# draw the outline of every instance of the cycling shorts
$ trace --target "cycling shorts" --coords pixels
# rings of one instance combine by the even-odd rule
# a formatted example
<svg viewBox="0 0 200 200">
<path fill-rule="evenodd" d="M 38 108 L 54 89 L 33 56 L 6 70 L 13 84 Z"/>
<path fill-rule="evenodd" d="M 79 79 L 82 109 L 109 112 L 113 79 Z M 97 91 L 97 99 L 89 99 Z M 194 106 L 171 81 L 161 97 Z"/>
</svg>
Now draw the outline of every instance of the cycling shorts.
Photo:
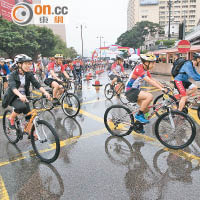
<svg viewBox="0 0 200 200">
<path fill-rule="evenodd" d="M 112 79 L 117 78 L 117 82 L 122 82 L 121 78 L 119 78 L 121 77 L 113 74 L 112 74 L 109 76 L 110 80 L 114 80 Z"/>
</svg>

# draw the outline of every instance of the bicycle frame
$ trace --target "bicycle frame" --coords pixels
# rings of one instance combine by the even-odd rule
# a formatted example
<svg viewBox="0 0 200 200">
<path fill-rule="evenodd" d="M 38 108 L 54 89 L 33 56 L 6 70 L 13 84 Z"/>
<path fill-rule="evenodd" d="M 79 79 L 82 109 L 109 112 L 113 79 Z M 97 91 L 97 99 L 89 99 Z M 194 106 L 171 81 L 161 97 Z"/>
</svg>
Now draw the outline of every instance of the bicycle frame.
<svg viewBox="0 0 200 200">
<path fill-rule="evenodd" d="M 149 106 L 148 105 L 148 109 L 156 108 L 155 109 L 154 111 L 150 113 L 150 117 L 149 115 L 147 119 L 150 120 L 153 116 L 153 115 L 157 113 L 163 105 L 162 103 L 157 103 L 157 104 Z M 133 112 L 132 112 L 134 116 L 139 110 L 139 108 L 137 109 Z M 165 94 L 164 97 L 166 100 L 168 97 L 168 95 Z M 166 104 L 163 106 L 168 106 Z M 137 104 L 136 102 L 135 105 Z"/>
</svg>

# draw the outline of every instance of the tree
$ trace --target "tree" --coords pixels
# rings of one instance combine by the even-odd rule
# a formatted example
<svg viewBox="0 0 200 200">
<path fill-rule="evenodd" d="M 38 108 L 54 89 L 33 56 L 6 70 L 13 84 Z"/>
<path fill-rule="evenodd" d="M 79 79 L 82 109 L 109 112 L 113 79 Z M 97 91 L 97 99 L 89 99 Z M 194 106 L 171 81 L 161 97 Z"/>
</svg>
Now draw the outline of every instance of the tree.
<svg viewBox="0 0 200 200">
<path fill-rule="evenodd" d="M 30 56 L 31 56 L 35 61 L 40 53 L 44 57 L 51 57 L 55 55 L 56 53 L 60 53 L 67 57 L 72 57 L 72 58 L 77 56 L 77 53 L 74 48 L 67 48 L 66 44 L 59 36 L 55 35 L 54 34 L 51 29 L 45 27 L 41 27 L 33 25 L 29 25 L 24 27 L 20 26 L 17 25 L 12 22 L 10 22 L 1 18 L 0 19 L 0 52 L 5 55 L 6 53 L 9 58 L 14 58 L 15 55 L 24 53 Z"/>
<path fill-rule="evenodd" d="M 146 37 L 149 33 L 153 35 L 154 35 L 157 33 L 161 33 L 162 31 L 162 29 L 159 24 L 153 23 L 154 22 L 145 21 L 141 21 L 143 22 L 139 22 L 129 31 L 127 31 L 124 33 L 118 38 L 116 43 L 119 45 L 124 46 L 130 47 L 133 48 L 138 48 L 143 45 L 145 40 L 145 35 Z"/>
</svg>

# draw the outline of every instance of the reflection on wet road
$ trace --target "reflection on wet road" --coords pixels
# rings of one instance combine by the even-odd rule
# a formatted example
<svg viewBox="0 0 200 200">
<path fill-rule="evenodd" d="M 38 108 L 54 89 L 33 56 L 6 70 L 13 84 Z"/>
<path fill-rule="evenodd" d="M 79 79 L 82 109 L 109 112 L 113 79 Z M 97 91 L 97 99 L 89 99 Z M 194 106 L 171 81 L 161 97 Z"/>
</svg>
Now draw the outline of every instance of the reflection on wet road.
<svg viewBox="0 0 200 200">
<path fill-rule="evenodd" d="M 133 132 L 130 135 L 123 138 L 112 137 L 105 128 L 103 117 L 106 108 L 113 104 L 120 103 L 115 96 L 111 101 L 105 100 L 104 93 L 104 86 L 96 89 L 92 86 L 94 80 L 84 83 L 82 91 L 75 92 L 81 101 L 81 109 L 79 115 L 73 119 L 66 117 L 63 113 L 61 108 L 56 108 L 51 111 L 45 111 L 41 113 L 40 118 L 48 121 L 56 130 L 60 138 L 61 148 L 60 154 L 56 162 L 49 165 L 43 163 L 34 155 L 30 141 L 26 138 L 15 145 L 9 143 L 3 134 L 2 125 L 0 129 L 2 134 L 0 138 L 0 199 L 68 199 L 72 200 L 103 199 L 129 199 L 134 200 L 147 199 L 151 200 L 162 199 L 199 199 L 200 144 L 198 120 L 194 109 L 189 112 L 197 122 L 197 136 L 194 142 L 184 150 L 174 151 L 165 148 L 158 142 L 154 136 L 153 129 L 154 121 L 145 127 L 146 133 L 143 135 Z M 145 89 L 152 92 L 155 97 L 161 93 L 154 88 L 150 87 L 145 87 Z M 101 83 L 104 85 L 108 82 L 105 72 L 100 78 Z"/>
</svg>

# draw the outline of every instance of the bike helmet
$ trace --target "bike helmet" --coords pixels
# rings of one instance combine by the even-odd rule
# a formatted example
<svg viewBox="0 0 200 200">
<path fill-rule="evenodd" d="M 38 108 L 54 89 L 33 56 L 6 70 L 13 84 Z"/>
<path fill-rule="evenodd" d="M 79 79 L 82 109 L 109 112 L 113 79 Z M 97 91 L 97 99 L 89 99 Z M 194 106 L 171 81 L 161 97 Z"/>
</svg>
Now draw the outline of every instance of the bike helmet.
<svg viewBox="0 0 200 200">
<path fill-rule="evenodd" d="M 200 58 L 200 53 L 194 53 L 193 56 L 194 59 Z"/>
<path fill-rule="evenodd" d="M 63 58 L 63 55 L 61 54 L 57 54 L 53 57 L 58 58 Z"/>
<path fill-rule="evenodd" d="M 129 61 L 135 62 L 136 63 L 141 62 L 140 56 L 139 56 L 135 54 L 133 54 L 129 59 Z"/>
<path fill-rule="evenodd" d="M 33 59 L 25 54 L 18 54 L 20 55 L 16 55 L 14 59 L 15 63 L 21 63 L 33 61 L 31 60 Z"/>
<path fill-rule="evenodd" d="M 140 56 L 141 60 L 143 63 L 146 62 L 152 62 L 156 61 L 156 56 L 152 54 L 141 54 Z"/>
<path fill-rule="evenodd" d="M 0 62 L 5 62 L 5 59 L 4 58 L 0 58 Z"/>
</svg>

